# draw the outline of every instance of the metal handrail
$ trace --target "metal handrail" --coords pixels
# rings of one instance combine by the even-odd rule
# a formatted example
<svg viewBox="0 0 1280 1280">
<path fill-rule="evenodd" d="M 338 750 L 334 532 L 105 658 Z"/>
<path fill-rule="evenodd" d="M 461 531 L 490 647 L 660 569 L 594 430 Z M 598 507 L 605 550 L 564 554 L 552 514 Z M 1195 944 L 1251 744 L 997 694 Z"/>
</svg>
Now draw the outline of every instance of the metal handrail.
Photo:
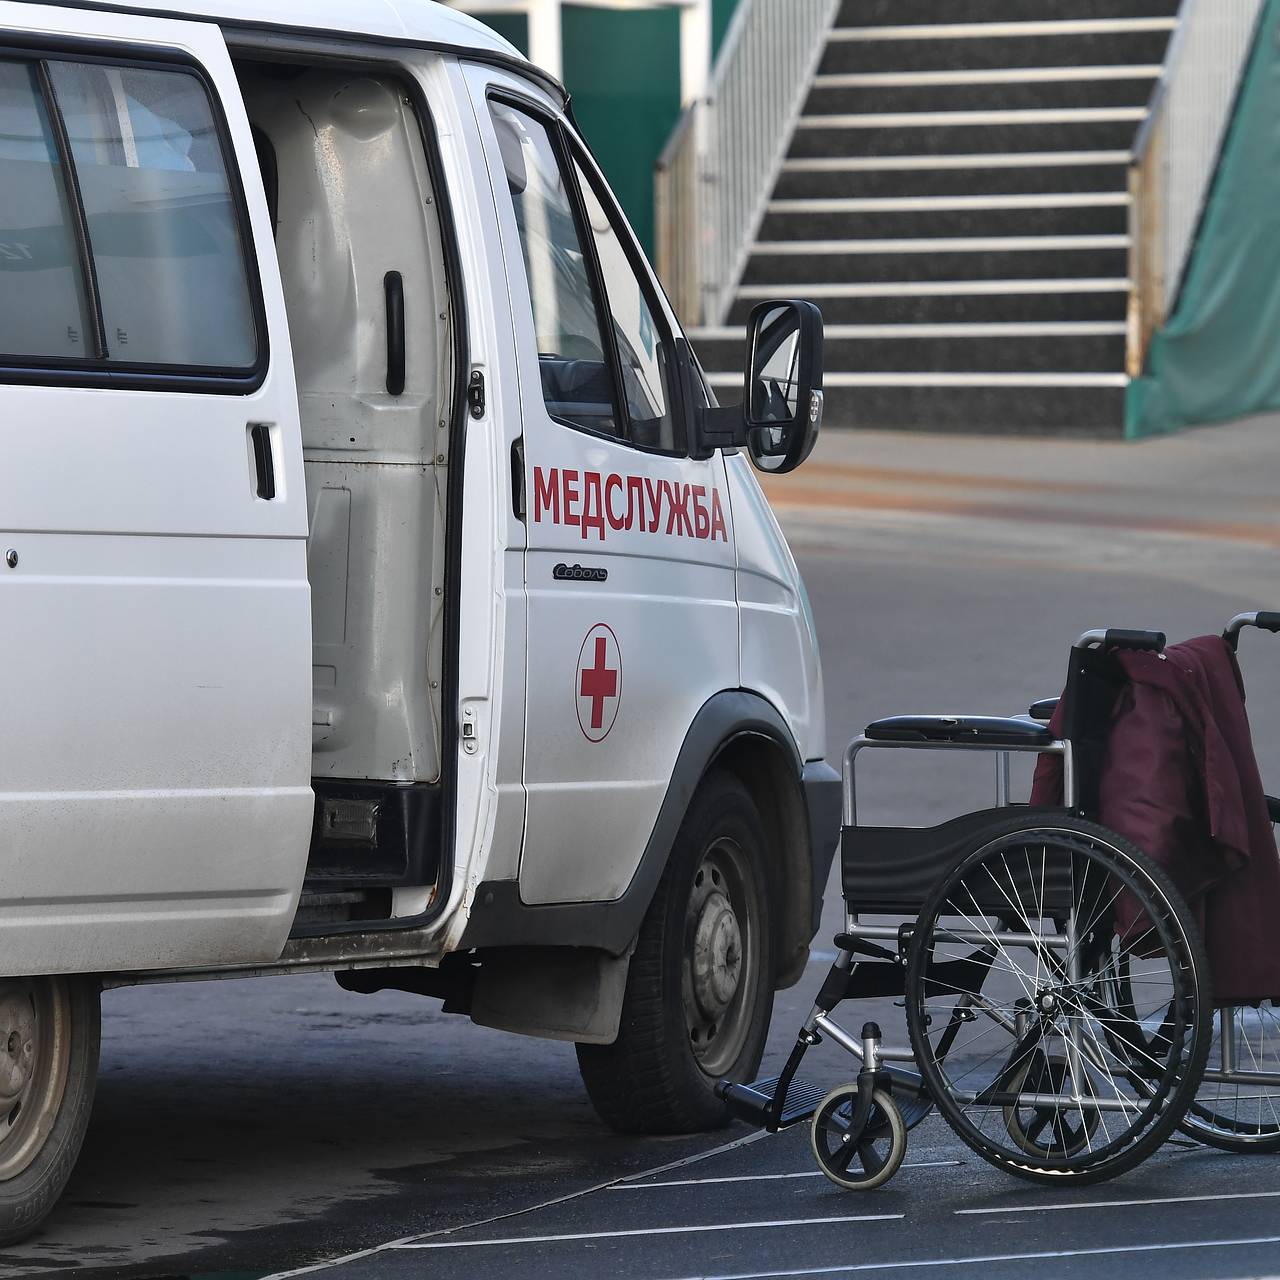
<svg viewBox="0 0 1280 1280">
<path fill-rule="evenodd" d="M 720 53 L 707 97 L 693 101 L 685 110 L 657 164 L 655 178 L 658 270 L 683 321 L 689 325 L 722 324 L 761 222 L 781 162 L 835 18 L 839 0 L 740 0 Z"/>
<path fill-rule="evenodd" d="M 1144 123 L 1135 140 L 1129 167 L 1130 219 L 1130 293 L 1126 361 L 1129 377 L 1141 375 L 1152 336 L 1174 312 L 1250 56 L 1256 40 L 1265 0 L 1182 0 L 1176 29 Z"/>
</svg>

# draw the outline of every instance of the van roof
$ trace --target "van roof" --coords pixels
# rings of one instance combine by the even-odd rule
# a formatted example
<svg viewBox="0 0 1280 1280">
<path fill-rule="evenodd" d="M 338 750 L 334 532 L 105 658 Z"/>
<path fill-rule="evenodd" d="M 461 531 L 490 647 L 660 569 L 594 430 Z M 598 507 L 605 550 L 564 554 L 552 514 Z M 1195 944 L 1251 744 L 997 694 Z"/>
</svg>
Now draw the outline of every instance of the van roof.
<svg viewBox="0 0 1280 1280">
<path fill-rule="evenodd" d="M 380 42 L 426 46 L 474 54 L 491 60 L 517 63 L 519 70 L 552 86 L 564 98 L 564 89 L 552 76 L 531 64 L 515 46 L 477 19 L 432 0 L 308 0 L 304 6 L 297 0 L 125 0 L 121 4 L 108 0 L 60 0 L 68 6 L 191 20 L 213 21 L 226 28 L 286 30 L 322 35 L 353 35 Z"/>
</svg>

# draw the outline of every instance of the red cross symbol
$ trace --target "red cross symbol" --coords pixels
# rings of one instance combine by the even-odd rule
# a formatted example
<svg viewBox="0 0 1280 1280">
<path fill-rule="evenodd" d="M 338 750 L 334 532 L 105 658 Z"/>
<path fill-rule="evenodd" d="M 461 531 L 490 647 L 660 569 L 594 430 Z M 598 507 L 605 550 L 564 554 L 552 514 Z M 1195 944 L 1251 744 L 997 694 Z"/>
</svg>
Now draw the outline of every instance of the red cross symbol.
<svg viewBox="0 0 1280 1280">
<path fill-rule="evenodd" d="M 584 735 L 593 742 L 602 741 L 609 733 L 617 716 L 621 690 L 621 656 L 616 637 L 607 624 L 596 624 L 584 640 L 579 656 L 577 689 L 578 719 Z M 589 702 L 589 709 L 583 706 Z"/>
</svg>

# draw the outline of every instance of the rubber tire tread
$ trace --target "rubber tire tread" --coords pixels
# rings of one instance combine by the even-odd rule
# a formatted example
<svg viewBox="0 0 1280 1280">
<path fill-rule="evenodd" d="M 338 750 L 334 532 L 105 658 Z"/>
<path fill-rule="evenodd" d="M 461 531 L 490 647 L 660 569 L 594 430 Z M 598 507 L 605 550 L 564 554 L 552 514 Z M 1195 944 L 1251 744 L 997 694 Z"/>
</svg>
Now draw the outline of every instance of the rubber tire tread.
<svg viewBox="0 0 1280 1280">
<path fill-rule="evenodd" d="M 726 1105 L 712 1093 L 715 1082 L 699 1070 L 686 1036 L 681 983 L 684 916 L 694 873 L 706 848 L 718 834 L 733 834 L 754 866 L 764 917 L 760 948 L 760 972 L 750 1028 L 730 1077 L 737 1080 L 753 1080 L 767 1039 L 774 991 L 775 922 L 769 918 L 771 895 L 765 858 L 767 840 L 763 822 L 748 790 L 734 774 L 715 770 L 701 781 L 676 837 L 668 862 L 644 919 L 630 963 L 618 1036 L 612 1045 L 577 1045 L 579 1069 L 594 1109 L 609 1126 L 622 1133 L 667 1134 L 703 1132 L 727 1126 L 731 1117 Z"/>
<path fill-rule="evenodd" d="M 14 1244 L 33 1233 L 54 1207 L 70 1179 L 79 1155 L 91 1114 L 95 1092 L 100 1046 L 100 988 L 95 978 L 73 977 L 65 979 L 70 985 L 70 1020 L 71 1052 L 62 1102 L 45 1144 L 27 1169 L 11 1180 L 0 1184 L 0 1245 Z"/>
<path fill-rule="evenodd" d="M 1019 830 L 1061 829 L 1097 839 L 1118 848 L 1135 861 L 1160 891 L 1172 911 L 1175 924 L 1184 937 L 1192 965 L 1192 978 L 1200 1024 L 1181 1087 L 1181 1095 L 1132 1147 L 1093 1169 L 1046 1171 L 1033 1170 L 972 1146 L 951 1113 L 950 1106 L 935 1098 L 936 1108 L 956 1134 L 981 1157 L 1005 1172 L 1040 1185 L 1091 1185 L 1119 1176 L 1144 1161 L 1174 1132 L 1198 1089 L 1206 1064 L 1212 1036 L 1213 1011 L 1210 970 L 1206 949 L 1189 906 L 1168 875 L 1131 842 L 1108 828 L 1076 817 L 1055 818 L 1051 821 L 1021 817 L 991 827 L 974 846 L 972 852 Z M 919 980 L 916 956 L 920 949 L 913 944 L 907 978 L 908 1031 L 918 1066 L 926 1029 L 918 1025 L 917 1004 L 913 992 Z M 919 914 L 918 920 L 933 914 L 942 903 L 951 873 L 939 881 Z"/>
</svg>

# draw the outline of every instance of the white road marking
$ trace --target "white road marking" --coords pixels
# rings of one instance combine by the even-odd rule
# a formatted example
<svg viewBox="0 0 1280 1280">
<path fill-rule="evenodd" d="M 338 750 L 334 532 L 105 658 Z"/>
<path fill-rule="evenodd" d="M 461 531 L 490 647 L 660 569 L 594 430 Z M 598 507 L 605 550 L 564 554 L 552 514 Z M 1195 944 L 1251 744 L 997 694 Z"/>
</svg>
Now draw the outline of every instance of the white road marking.
<svg viewBox="0 0 1280 1280">
<path fill-rule="evenodd" d="M 814 88 L 829 89 L 872 87 L 907 87 L 1014 84 L 1153 79 L 1161 75 L 1162 67 L 1158 64 L 1118 65 L 925 71 L 841 73 L 818 74 L 814 81 Z"/>
<path fill-rule="evenodd" d="M 962 23 L 954 24 L 917 24 L 898 26 L 875 26 L 836 28 L 829 34 L 832 41 L 846 42 L 950 39 L 1102 34 L 1171 31 L 1177 26 L 1177 17 L 1165 17 Z"/>
<path fill-rule="evenodd" d="M 1045 279 L 832 283 L 744 285 L 738 291 L 738 296 L 745 298 L 832 298 L 916 296 L 1023 295 L 1128 292 L 1132 286 L 1126 278 L 1065 278 L 1060 280 Z"/>
<path fill-rule="evenodd" d="M 1044 194 L 1029 193 L 968 196 L 934 196 L 867 198 L 851 197 L 787 198 L 769 201 L 767 212 L 774 214 L 814 213 L 983 211 L 992 210 L 1020 210 L 1052 208 L 1123 207 L 1131 203 L 1127 191 Z"/>
<path fill-rule="evenodd" d="M 740 1183 L 762 1181 L 820 1178 L 825 1176 L 820 1170 L 798 1172 L 727 1176 L 698 1179 L 684 1179 L 645 1183 L 616 1184 L 608 1189 L 611 1191 L 645 1190 L 677 1187 Z M 902 1169 L 917 1169 L 959 1166 L 962 1162 L 957 1159 L 925 1162 L 904 1162 Z"/>
<path fill-rule="evenodd" d="M 373 1246 L 312 1264 L 271 1274 L 262 1280 L 289 1280 L 293 1277 L 314 1273 L 370 1257 L 414 1242 L 467 1230 L 474 1230 L 583 1198 L 610 1187 L 619 1181 L 624 1182 L 658 1175 L 742 1147 L 771 1136 L 767 1130 L 759 1130 L 706 1151 L 616 1180 L 598 1184 L 520 1209 L 457 1227 L 395 1239 Z"/>
<path fill-rule="evenodd" d="M 1280 1198 L 1280 1190 L 1232 1193 L 1216 1193 L 1169 1197 L 1049 1204 L 1029 1203 L 1025 1205 L 961 1209 L 953 1211 L 956 1215 L 985 1215 L 1027 1212 L 1045 1212 L 1171 1204 L 1276 1198 Z"/>
<path fill-rule="evenodd" d="M 923 1259 L 837 1265 L 828 1267 L 775 1270 L 744 1273 L 699 1274 L 681 1280 L 795 1280 L 800 1277 L 835 1275 L 908 1269 L 984 1265 L 1006 1262 L 1026 1262 L 1189 1250 L 1259 1246 L 1280 1244 L 1280 1235 L 1233 1239 L 1175 1242 L 1159 1242 L 1151 1244 L 1005 1254 L 995 1254 L 953 1258 Z"/>
<path fill-rule="evenodd" d="M 797 128 L 807 130 L 827 128 L 862 129 L 996 125 L 1136 122 L 1146 119 L 1148 112 L 1146 106 L 1130 107 L 937 111 L 852 114 L 807 115 L 797 122 Z"/>
<path fill-rule="evenodd" d="M 907 156 L 901 155 L 786 159 L 783 166 L 784 172 L 832 172 L 898 170 L 918 171 L 944 169 L 1026 168 L 1045 167 L 1080 167 L 1098 165 L 1128 165 L 1132 158 L 1127 150 L 1097 150 L 1093 151 L 1076 151 Z"/>
<path fill-rule="evenodd" d="M 471 1241 L 421 1241 L 399 1244 L 393 1247 L 399 1250 L 420 1250 L 541 1244 L 617 1238 L 719 1232 L 758 1229 L 771 1229 L 897 1220 L 905 1218 L 904 1213 L 755 1221 L 723 1224 L 706 1224 L 611 1231 L 584 1232 L 501 1238 Z"/>
</svg>

